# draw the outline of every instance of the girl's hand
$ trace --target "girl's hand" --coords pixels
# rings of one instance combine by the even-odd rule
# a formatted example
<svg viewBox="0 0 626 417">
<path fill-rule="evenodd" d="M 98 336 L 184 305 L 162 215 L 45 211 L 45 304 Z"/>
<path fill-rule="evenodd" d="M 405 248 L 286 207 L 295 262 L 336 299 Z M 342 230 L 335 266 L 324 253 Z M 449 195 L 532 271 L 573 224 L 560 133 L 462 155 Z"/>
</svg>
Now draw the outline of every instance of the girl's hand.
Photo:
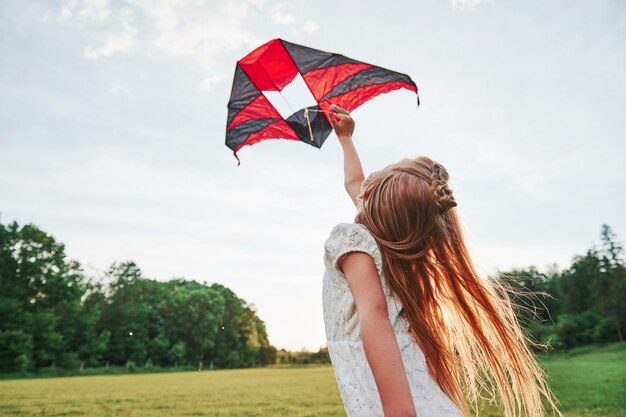
<svg viewBox="0 0 626 417">
<path fill-rule="evenodd" d="M 352 137 L 355 127 L 355 122 L 347 111 L 333 104 L 329 107 L 331 112 L 329 118 L 332 126 L 338 138 Z"/>
</svg>

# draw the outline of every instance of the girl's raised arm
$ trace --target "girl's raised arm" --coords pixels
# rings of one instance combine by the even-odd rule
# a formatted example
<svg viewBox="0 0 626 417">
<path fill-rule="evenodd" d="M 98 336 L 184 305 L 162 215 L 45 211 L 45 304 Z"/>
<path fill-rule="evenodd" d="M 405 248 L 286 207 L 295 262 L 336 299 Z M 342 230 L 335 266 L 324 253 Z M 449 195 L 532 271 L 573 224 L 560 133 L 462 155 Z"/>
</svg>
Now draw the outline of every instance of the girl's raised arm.
<svg viewBox="0 0 626 417">
<path fill-rule="evenodd" d="M 358 205 L 357 198 L 359 196 L 361 185 L 365 177 L 363 171 L 359 157 L 351 138 L 355 128 L 355 123 L 349 113 L 335 105 L 332 104 L 329 118 L 342 147 L 344 156 L 344 184 L 345 188 L 356 207 Z"/>
</svg>

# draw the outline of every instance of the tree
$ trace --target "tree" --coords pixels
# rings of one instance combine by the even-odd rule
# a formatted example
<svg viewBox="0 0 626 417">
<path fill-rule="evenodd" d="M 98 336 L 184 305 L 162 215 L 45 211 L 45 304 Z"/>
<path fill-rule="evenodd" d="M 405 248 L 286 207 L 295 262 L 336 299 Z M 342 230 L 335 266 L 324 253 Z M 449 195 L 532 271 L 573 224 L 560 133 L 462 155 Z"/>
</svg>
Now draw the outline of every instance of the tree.
<svg viewBox="0 0 626 417">
<path fill-rule="evenodd" d="M 185 360 L 186 354 L 186 347 L 184 343 L 179 341 L 172 346 L 168 352 L 168 359 L 170 363 L 174 365 L 174 367 L 178 367 L 179 364 Z"/>
<path fill-rule="evenodd" d="M 603 250 L 604 254 L 607 258 L 610 265 L 614 267 L 620 266 L 624 267 L 624 252 L 623 245 L 616 241 L 617 237 L 615 233 L 612 230 L 609 225 L 603 223 L 601 231 L 601 238 L 603 246 Z"/>
<path fill-rule="evenodd" d="M 194 282 L 182 284 L 178 281 L 171 284 L 173 291 L 163 305 L 163 309 L 161 313 L 166 320 L 168 330 L 168 334 L 172 335 L 171 339 L 184 342 L 186 355 L 189 362 L 197 363 L 201 370 L 206 351 L 214 348 L 217 336 L 219 321 L 223 314 L 224 308 L 224 300 L 219 293 L 213 289 Z"/>
<path fill-rule="evenodd" d="M 66 355 L 75 353 L 76 344 L 74 323 L 80 319 L 84 277 L 79 262 L 67 260 L 64 245 L 35 226 L 28 224 L 21 227 L 14 222 L 6 226 L 0 224 L 0 299 L 12 307 L 10 313 L 5 310 L 0 312 L 7 319 L 0 323 L 0 332 L 19 330 L 24 334 L 29 334 L 31 338 L 25 337 L 18 339 L 31 341 L 18 344 L 29 351 L 13 353 L 21 357 L 20 364 L 32 361 L 35 367 L 54 365 Z M 1 352 L 5 357 L 8 352 Z"/>
<path fill-rule="evenodd" d="M 0 371 L 5 372 L 26 371 L 30 369 L 32 358 L 33 339 L 32 335 L 22 330 L 5 330 L 0 332 Z"/>
<path fill-rule="evenodd" d="M 561 310 L 566 313 L 573 314 L 580 314 L 592 308 L 592 287 L 600 278 L 600 273 L 601 259 L 596 249 L 589 249 L 584 256 L 576 256 L 570 268 L 563 272 L 560 282 L 560 291 L 562 295 L 562 299 Z"/>
<path fill-rule="evenodd" d="M 210 287 L 220 293 L 224 301 L 224 311 L 220 318 L 219 329 L 214 347 L 208 351 L 207 355 L 214 365 L 221 368 L 231 368 L 252 366 L 261 362 L 260 352 L 259 348 L 269 346 L 264 323 L 258 317 L 251 306 L 237 296 L 233 291 L 219 284 L 214 284 Z"/>
<path fill-rule="evenodd" d="M 77 324 L 77 331 L 76 331 L 80 364 L 81 369 L 85 366 L 98 366 L 103 364 L 105 355 L 109 348 L 109 342 L 111 335 L 111 330 L 100 328 L 99 323 L 102 317 L 102 313 L 107 305 L 105 296 L 101 283 L 96 283 L 91 280 L 85 286 L 86 290 L 82 299 L 82 312 L 81 319 Z"/>
<path fill-rule="evenodd" d="M 145 324 L 147 320 L 148 308 L 142 301 L 141 272 L 135 263 L 131 262 L 114 263 L 105 274 L 109 281 L 108 295 L 98 325 L 98 331 L 108 330 L 110 332 L 109 345 L 105 357 L 108 362 L 119 365 L 125 364 L 131 361 L 138 364 L 144 363 L 146 353 L 146 341 L 147 337 Z"/>
<path fill-rule="evenodd" d="M 592 282 L 592 300 L 594 310 L 612 320 L 617 337 L 620 341 L 624 341 L 624 335 L 623 327 L 626 320 L 626 280 L 626 269 L 624 264 L 623 247 L 620 243 L 616 241 L 616 236 L 608 225 L 603 225 L 601 233 L 602 243 L 603 247 L 599 261 L 599 273 L 597 279 Z"/>
</svg>

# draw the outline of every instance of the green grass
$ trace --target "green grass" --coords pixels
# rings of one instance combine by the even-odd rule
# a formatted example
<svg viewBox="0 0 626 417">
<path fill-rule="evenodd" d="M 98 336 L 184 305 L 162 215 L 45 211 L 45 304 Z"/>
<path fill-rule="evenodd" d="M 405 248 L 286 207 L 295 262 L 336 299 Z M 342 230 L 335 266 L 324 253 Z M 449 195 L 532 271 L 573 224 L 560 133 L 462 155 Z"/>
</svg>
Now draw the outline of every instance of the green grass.
<svg viewBox="0 0 626 417">
<path fill-rule="evenodd" d="M 345 416 L 331 366 L 293 368 L 273 368 L 132 375 L 118 375 L 12 380 L 0 381 L 0 416 L 89 416 L 93 417 L 118 416 L 238 416 L 287 416 L 302 417 Z M 571 354 L 550 355 L 542 359 L 548 370 L 552 384 L 566 417 L 626 417 L 626 345 L 622 344 Z M 499 416 L 496 410 L 486 409 L 479 413 L 481 417 Z"/>
<path fill-rule="evenodd" d="M 615 344 L 589 352 L 582 352 L 568 355 L 564 354 L 550 356 L 544 360 L 551 377 L 551 385 L 556 393 L 562 405 L 562 410 L 567 417 L 622 417 L 626 416 L 626 344 Z"/>
<path fill-rule="evenodd" d="M 0 381 L 0 416 L 89 416 L 93 417 L 116 416 L 309 416 L 341 416 L 343 410 L 331 367 L 325 366 L 301 368 L 271 368 L 117 376 L 97 376 Z"/>
<path fill-rule="evenodd" d="M 574 349 L 567 353 L 557 353 L 544 356 L 541 360 L 548 372 L 550 384 L 560 404 L 559 408 L 566 417 L 626 417 L 626 343 L 617 343 L 602 347 L 583 347 Z M 487 407 L 480 412 L 480 417 L 494 417 L 502 415 L 494 409 Z"/>
</svg>

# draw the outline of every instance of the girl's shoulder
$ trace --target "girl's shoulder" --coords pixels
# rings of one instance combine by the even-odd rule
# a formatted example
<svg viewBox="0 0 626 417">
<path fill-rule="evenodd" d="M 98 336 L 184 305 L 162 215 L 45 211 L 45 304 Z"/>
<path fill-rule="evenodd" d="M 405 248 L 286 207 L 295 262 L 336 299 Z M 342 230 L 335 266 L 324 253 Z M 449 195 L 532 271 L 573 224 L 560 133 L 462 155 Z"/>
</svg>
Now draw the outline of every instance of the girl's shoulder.
<svg viewBox="0 0 626 417">
<path fill-rule="evenodd" d="M 328 238 L 325 243 L 325 258 L 329 267 L 336 268 L 336 264 L 340 257 L 350 252 L 363 252 L 369 254 L 374 260 L 379 270 L 381 266 L 381 257 L 379 249 L 375 240 L 368 230 L 364 225 L 357 223 L 340 223 L 333 227 Z"/>
<path fill-rule="evenodd" d="M 357 236 L 374 240 L 367 228 L 363 225 L 359 223 L 339 223 L 331 229 L 330 238 L 334 237 L 353 236 Z"/>
<path fill-rule="evenodd" d="M 357 223 L 339 223 L 332 228 L 330 235 L 327 241 L 333 241 L 346 244 L 371 242 L 375 243 L 375 240 L 368 230 L 364 225 Z"/>
</svg>

